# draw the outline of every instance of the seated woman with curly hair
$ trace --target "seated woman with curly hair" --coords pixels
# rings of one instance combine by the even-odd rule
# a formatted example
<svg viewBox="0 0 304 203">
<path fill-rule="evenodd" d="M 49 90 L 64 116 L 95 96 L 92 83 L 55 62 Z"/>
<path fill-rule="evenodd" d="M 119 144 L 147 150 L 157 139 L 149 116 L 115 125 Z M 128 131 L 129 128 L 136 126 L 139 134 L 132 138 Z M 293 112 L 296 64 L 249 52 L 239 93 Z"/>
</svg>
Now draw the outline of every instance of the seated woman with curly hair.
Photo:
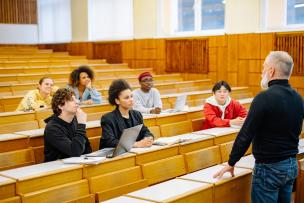
<svg viewBox="0 0 304 203">
<path fill-rule="evenodd" d="M 116 106 L 116 109 L 102 116 L 101 120 L 102 134 L 100 141 L 100 149 L 112 147 L 116 147 L 118 143 L 124 129 L 133 127 L 138 125 L 143 124 L 143 119 L 142 114 L 138 111 L 132 109 L 134 104 L 132 92 L 130 85 L 126 81 L 122 79 L 118 79 L 113 81 L 109 88 L 109 103 Z M 133 147 L 149 147 L 153 144 L 154 136 L 144 124 L 141 130 Z"/>
<path fill-rule="evenodd" d="M 80 104 L 84 104 L 88 105 L 93 104 L 100 104 L 102 101 L 101 94 L 92 86 L 92 82 L 94 79 L 94 72 L 89 67 L 85 66 L 80 66 L 79 68 L 72 71 L 70 75 L 68 88 L 72 89 L 74 93 L 76 98 L 80 101 Z"/>
</svg>

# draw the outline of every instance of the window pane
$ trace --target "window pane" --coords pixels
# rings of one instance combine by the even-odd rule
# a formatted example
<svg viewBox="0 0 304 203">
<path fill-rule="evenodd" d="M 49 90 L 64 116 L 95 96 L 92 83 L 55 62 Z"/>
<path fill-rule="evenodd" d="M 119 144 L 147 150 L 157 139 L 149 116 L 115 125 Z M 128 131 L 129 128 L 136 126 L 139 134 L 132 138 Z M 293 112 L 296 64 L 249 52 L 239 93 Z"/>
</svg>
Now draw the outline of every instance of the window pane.
<svg viewBox="0 0 304 203">
<path fill-rule="evenodd" d="M 287 24 L 304 24 L 304 0 L 287 0 Z"/>
<path fill-rule="evenodd" d="M 201 24 L 202 30 L 215 29 L 223 29 L 224 27 L 225 7 L 224 0 L 202 0 L 202 4 L 201 8 L 202 14 L 202 19 Z"/>
<path fill-rule="evenodd" d="M 178 31 L 194 31 L 194 0 L 178 0 Z"/>
</svg>

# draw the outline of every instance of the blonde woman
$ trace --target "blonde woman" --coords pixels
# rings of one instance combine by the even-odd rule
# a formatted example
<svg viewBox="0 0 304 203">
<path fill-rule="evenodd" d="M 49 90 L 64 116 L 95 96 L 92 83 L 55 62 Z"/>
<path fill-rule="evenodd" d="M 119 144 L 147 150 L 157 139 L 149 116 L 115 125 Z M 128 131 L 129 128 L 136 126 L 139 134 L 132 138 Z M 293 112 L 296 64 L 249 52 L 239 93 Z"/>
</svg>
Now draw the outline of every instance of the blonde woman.
<svg viewBox="0 0 304 203">
<path fill-rule="evenodd" d="M 58 88 L 58 87 L 53 86 L 54 84 L 53 80 L 48 77 L 44 77 L 39 80 L 38 88 L 36 90 L 32 90 L 27 93 L 18 106 L 16 110 L 17 111 L 25 111 L 36 110 L 44 108 L 49 108 L 51 107 L 51 103 L 52 97 L 54 93 Z"/>
</svg>

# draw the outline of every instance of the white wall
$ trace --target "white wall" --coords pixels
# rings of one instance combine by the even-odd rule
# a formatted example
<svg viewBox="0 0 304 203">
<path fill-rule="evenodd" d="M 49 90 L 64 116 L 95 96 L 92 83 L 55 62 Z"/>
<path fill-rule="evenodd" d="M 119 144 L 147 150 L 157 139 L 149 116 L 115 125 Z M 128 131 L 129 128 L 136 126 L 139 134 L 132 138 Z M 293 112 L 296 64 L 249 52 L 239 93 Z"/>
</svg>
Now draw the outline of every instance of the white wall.
<svg viewBox="0 0 304 203">
<path fill-rule="evenodd" d="M 31 24 L 32 25 L 10 24 L 0 24 L 0 44 L 34 44 L 38 43 L 38 32 L 37 25 Z"/>
<path fill-rule="evenodd" d="M 249 33 L 258 32 L 260 29 L 260 0 L 226 0 L 225 15 L 225 32 L 229 34 L 240 33 Z"/>
<path fill-rule="evenodd" d="M 38 24 L 39 42 L 42 43 L 68 42 L 70 42 L 72 38 L 71 19 L 71 4 L 70 0 L 37 0 L 38 14 Z"/>
<path fill-rule="evenodd" d="M 71 3 L 72 26 L 72 41 L 76 42 L 79 41 L 87 41 L 88 39 L 88 1 L 86 0 L 72 0 Z"/>
<path fill-rule="evenodd" d="M 134 0 L 134 38 L 152 38 L 157 36 L 157 27 L 158 29 L 157 22 L 158 22 L 157 15 L 161 15 L 160 14 L 157 9 L 158 9 L 157 0 Z"/>
<path fill-rule="evenodd" d="M 115 39 L 124 39 L 133 37 L 133 0 L 88 0 L 88 32 L 89 37 L 88 37 L 90 41 L 102 40 Z"/>
</svg>

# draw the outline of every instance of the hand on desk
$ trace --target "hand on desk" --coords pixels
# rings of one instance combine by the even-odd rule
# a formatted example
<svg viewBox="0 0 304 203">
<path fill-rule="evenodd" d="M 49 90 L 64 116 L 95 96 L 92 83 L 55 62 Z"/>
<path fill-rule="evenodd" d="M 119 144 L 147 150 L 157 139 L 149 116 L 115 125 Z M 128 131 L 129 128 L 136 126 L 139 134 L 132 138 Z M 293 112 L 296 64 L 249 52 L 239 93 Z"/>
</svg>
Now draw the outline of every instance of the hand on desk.
<svg viewBox="0 0 304 203">
<path fill-rule="evenodd" d="M 234 167 L 227 165 L 229 166 L 224 167 L 224 168 L 213 175 L 213 178 L 219 178 L 219 179 L 225 174 L 223 173 L 230 172 L 231 176 L 234 177 Z"/>
<path fill-rule="evenodd" d="M 229 124 L 231 125 L 229 126 L 234 125 L 242 126 L 245 120 L 245 118 L 239 117 L 236 118 L 229 121 L 231 122 Z"/>
<path fill-rule="evenodd" d="M 154 140 L 152 136 L 148 137 L 146 137 L 143 139 L 139 141 L 134 143 L 133 147 L 140 148 L 144 147 L 148 147 L 152 146 L 153 142 L 153 140 Z"/>
<path fill-rule="evenodd" d="M 150 111 L 151 114 L 160 114 L 161 110 L 161 108 L 157 107 L 151 110 Z"/>
</svg>

